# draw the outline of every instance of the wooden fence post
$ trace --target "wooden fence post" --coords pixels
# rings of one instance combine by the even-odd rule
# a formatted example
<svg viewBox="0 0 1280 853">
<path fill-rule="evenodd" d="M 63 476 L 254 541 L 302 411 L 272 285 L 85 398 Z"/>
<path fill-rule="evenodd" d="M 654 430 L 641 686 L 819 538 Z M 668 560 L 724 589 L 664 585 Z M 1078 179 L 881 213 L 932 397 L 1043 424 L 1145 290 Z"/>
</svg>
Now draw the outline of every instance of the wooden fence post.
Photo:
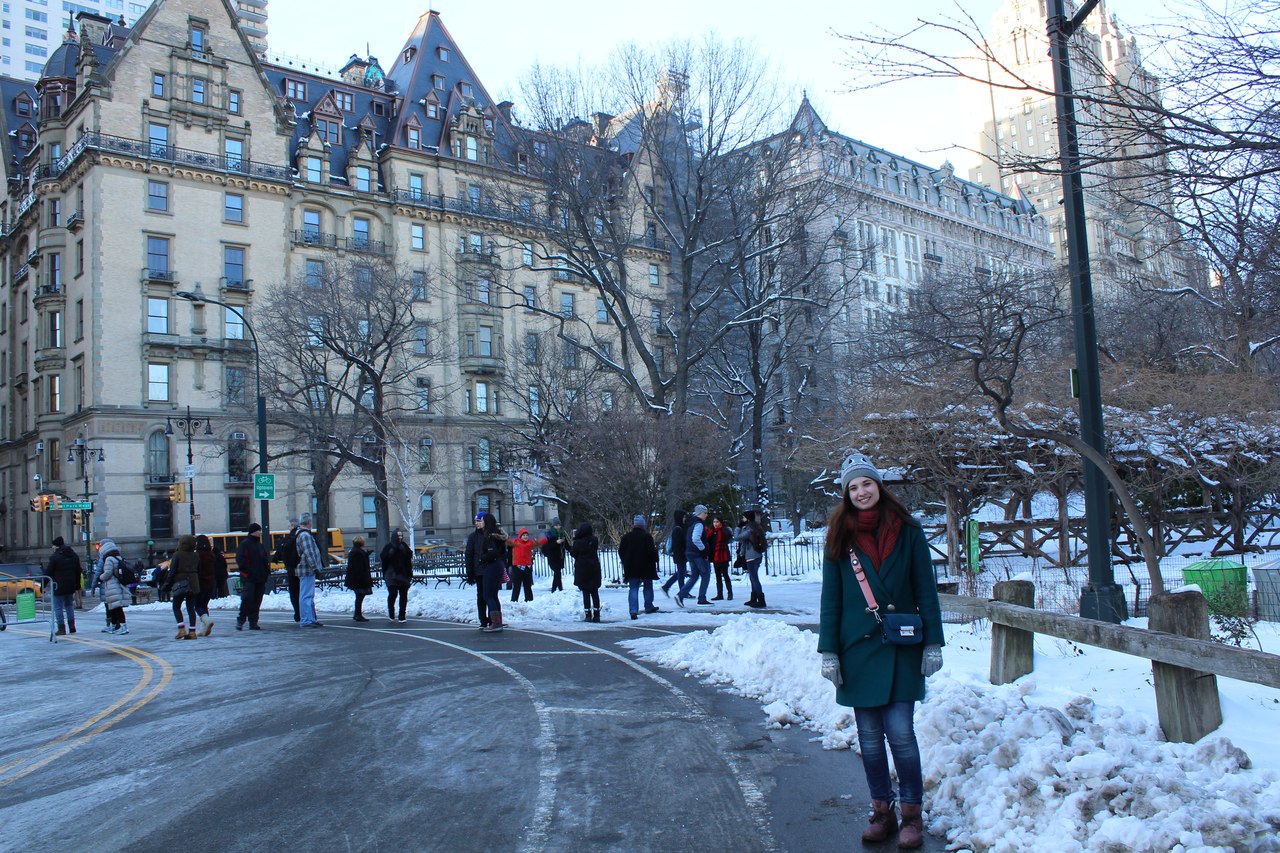
<svg viewBox="0 0 1280 853">
<path fill-rule="evenodd" d="M 1215 674 L 1153 661 L 1153 672 L 1159 722 L 1167 741 L 1193 743 L 1220 726 L 1223 720 Z M 1204 640 L 1209 639 L 1208 607 L 1205 597 L 1199 591 L 1153 594 L 1148 605 L 1150 630 Z"/>
<path fill-rule="evenodd" d="M 1032 672 L 1034 665 L 1034 632 L 993 623 L 990 674 L 990 682 L 995 685 L 1008 683 Z M 1031 581 L 1021 580 L 997 582 L 993 588 L 993 598 L 998 601 L 1030 608 L 1034 606 L 1035 587 Z"/>
</svg>

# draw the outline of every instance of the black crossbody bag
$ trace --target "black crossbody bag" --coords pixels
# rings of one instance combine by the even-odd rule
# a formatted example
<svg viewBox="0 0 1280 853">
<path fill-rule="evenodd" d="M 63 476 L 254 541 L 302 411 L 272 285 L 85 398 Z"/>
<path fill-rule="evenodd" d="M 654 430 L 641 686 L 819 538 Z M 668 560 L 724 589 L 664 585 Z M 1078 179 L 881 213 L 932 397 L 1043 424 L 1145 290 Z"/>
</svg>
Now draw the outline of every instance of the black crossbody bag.
<svg viewBox="0 0 1280 853">
<path fill-rule="evenodd" d="M 893 612 L 882 614 L 870 586 L 865 573 L 855 553 L 850 549 L 850 557 L 853 571 L 858 581 L 868 606 L 866 611 L 873 615 L 880 629 L 882 642 L 894 645 L 913 645 L 923 643 L 923 619 L 918 613 L 899 613 Z"/>
</svg>

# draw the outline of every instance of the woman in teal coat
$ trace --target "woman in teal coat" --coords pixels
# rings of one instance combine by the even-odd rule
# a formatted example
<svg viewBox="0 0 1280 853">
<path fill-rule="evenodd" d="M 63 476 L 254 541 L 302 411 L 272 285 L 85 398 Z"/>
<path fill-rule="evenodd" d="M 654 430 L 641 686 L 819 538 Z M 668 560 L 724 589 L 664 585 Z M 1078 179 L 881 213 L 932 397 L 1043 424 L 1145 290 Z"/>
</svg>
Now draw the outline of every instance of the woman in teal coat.
<svg viewBox="0 0 1280 853">
<path fill-rule="evenodd" d="M 835 684 L 837 703 L 854 708 L 863 765 L 872 799 L 872 818 L 862 837 L 865 843 L 883 842 L 899 830 L 886 746 L 892 755 L 899 782 L 902 819 L 898 847 L 911 850 L 923 844 L 921 759 L 913 723 L 915 703 L 925 697 L 925 678 L 940 669 L 943 633 L 938 596 L 927 542 L 919 525 L 896 497 L 883 486 L 881 474 L 863 454 L 853 453 L 841 467 L 841 501 L 830 516 L 824 550 L 823 581 L 818 652 L 822 654 L 822 674 Z M 856 575 L 849 554 L 855 554 L 881 613 L 919 614 L 923 622 L 923 642 L 915 645 L 886 644 Z"/>
</svg>

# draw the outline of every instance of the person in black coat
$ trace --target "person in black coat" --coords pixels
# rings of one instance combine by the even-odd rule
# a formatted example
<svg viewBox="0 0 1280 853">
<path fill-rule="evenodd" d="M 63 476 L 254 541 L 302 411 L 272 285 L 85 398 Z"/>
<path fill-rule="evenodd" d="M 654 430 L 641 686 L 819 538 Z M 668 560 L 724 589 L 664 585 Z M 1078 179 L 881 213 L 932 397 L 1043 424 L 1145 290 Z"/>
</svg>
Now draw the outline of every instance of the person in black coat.
<svg viewBox="0 0 1280 853">
<path fill-rule="evenodd" d="M 495 516 L 487 512 L 482 515 L 479 541 L 477 549 L 476 560 L 482 583 L 489 621 L 489 625 L 482 629 L 487 632 L 495 632 L 503 630 L 504 626 L 500 599 L 499 595 L 507 569 L 508 548 L 507 543 L 508 538 L 498 525 Z"/>
<path fill-rule="evenodd" d="M 582 592 L 584 607 L 584 621 L 597 623 L 601 622 L 599 590 L 602 583 L 602 573 L 598 553 L 599 543 L 589 522 L 583 522 L 575 532 L 570 552 L 574 559 L 574 583 Z"/>
<path fill-rule="evenodd" d="M 370 621 L 362 614 L 362 606 L 364 598 L 372 592 L 372 578 L 369 552 L 364 548 L 365 540 L 361 537 L 354 537 L 353 546 L 347 557 L 347 569 L 344 584 L 347 588 L 353 590 L 356 596 L 355 600 L 353 620 L 359 622 Z"/>
<path fill-rule="evenodd" d="M 653 582 L 658 579 L 658 550 L 652 535 L 646 530 L 644 517 L 638 514 L 633 520 L 633 528 L 620 539 L 618 551 L 623 571 L 623 577 L 629 587 L 628 599 L 630 616 L 633 620 L 638 619 L 640 587 L 644 589 L 645 613 L 653 613 L 659 610 L 653 603 Z"/>
<path fill-rule="evenodd" d="M 464 550 L 464 567 L 466 575 L 466 583 L 476 586 L 477 606 L 480 626 L 482 630 L 489 626 L 488 606 L 484 591 L 479 565 L 479 553 L 481 544 L 483 540 L 483 520 L 485 513 L 481 512 L 474 517 L 474 529 L 467 539 Z"/>
<path fill-rule="evenodd" d="M 236 623 L 237 630 L 242 630 L 247 622 L 251 630 L 260 630 L 259 617 L 261 604 L 270 576 L 269 554 L 262 540 L 262 526 L 255 522 L 249 525 L 248 534 L 238 547 L 235 554 L 235 560 L 240 576 L 240 589 L 241 601 Z"/>
<path fill-rule="evenodd" d="M 59 536 L 52 541 L 53 551 L 49 559 L 46 572 L 52 580 L 53 586 L 51 592 L 57 627 L 56 635 L 76 634 L 75 617 L 75 593 L 81 588 L 83 575 L 79 558 L 73 549 L 66 546 L 63 538 Z"/>
<path fill-rule="evenodd" d="M 398 622 L 406 622 L 406 612 L 408 593 L 412 579 L 413 551 L 403 539 L 403 531 L 397 527 L 393 532 L 391 539 L 380 553 L 383 579 L 388 591 L 388 619 L 396 619 L 396 600 L 399 599 Z"/>
<path fill-rule="evenodd" d="M 670 589 L 674 583 L 678 591 L 682 587 L 686 578 L 686 534 L 684 524 L 686 513 L 682 510 L 676 510 L 673 515 L 673 520 L 669 540 L 669 552 L 675 566 L 675 573 L 662 584 L 663 593 L 670 596 Z"/>
</svg>

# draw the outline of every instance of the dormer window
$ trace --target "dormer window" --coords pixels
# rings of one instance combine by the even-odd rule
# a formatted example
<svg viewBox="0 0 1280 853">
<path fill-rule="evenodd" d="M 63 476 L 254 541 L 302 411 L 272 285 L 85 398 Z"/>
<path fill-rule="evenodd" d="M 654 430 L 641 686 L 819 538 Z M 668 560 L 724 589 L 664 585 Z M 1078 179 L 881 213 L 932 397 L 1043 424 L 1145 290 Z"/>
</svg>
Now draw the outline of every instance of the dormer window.
<svg viewBox="0 0 1280 853">
<path fill-rule="evenodd" d="M 325 141 L 332 145 L 336 145 L 340 143 L 340 123 L 335 120 L 318 117 L 313 116 L 314 126 L 318 136 Z"/>
<path fill-rule="evenodd" d="M 409 47 L 404 50 L 402 59 L 404 63 L 408 63 L 412 61 L 414 57 L 415 53 L 415 48 Z"/>
<path fill-rule="evenodd" d="M 305 101 L 307 97 L 306 92 L 306 83 L 301 81 L 286 79 L 284 82 L 284 92 L 287 98 L 297 101 Z"/>
<path fill-rule="evenodd" d="M 418 128 L 409 127 L 406 131 L 406 141 L 407 147 L 414 149 L 420 148 L 420 132 Z"/>
<path fill-rule="evenodd" d="M 337 108 L 345 113 L 351 113 L 354 109 L 354 98 L 351 93 L 339 92 L 334 92 L 334 101 Z"/>
<path fill-rule="evenodd" d="M 16 100 L 15 108 L 17 116 L 29 116 L 33 114 L 34 110 L 34 105 L 29 97 L 23 92 Z"/>
<path fill-rule="evenodd" d="M 434 103 L 427 104 L 427 115 L 429 119 L 438 119 L 440 115 L 440 106 Z"/>
<path fill-rule="evenodd" d="M 435 74 L 437 75 L 432 75 L 432 83 L 434 89 L 442 91 L 445 89 L 445 78 L 441 75 Z"/>
<path fill-rule="evenodd" d="M 35 138 L 34 132 L 28 128 L 23 128 L 18 131 L 17 138 L 18 146 L 23 149 L 29 149 L 34 144 Z"/>
<path fill-rule="evenodd" d="M 469 83 L 463 82 L 460 85 L 460 90 L 463 96 L 467 98 L 471 98 L 474 97 L 473 87 Z"/>
<path fill-rule="evenodd" d="M 193 25 L 190 29 L 189 34 L 190 45 L 191 51 L 195 54 L 204 54 L 207 50 L 207 31 L 202 27 Z"/>
<path fill-rule="evenodd" d="M 449 47 L 441 46 L 437 48 L 437 56 L 440 61 L 445 62 L 450 62 L 450 53 Z"/>
</svg>

